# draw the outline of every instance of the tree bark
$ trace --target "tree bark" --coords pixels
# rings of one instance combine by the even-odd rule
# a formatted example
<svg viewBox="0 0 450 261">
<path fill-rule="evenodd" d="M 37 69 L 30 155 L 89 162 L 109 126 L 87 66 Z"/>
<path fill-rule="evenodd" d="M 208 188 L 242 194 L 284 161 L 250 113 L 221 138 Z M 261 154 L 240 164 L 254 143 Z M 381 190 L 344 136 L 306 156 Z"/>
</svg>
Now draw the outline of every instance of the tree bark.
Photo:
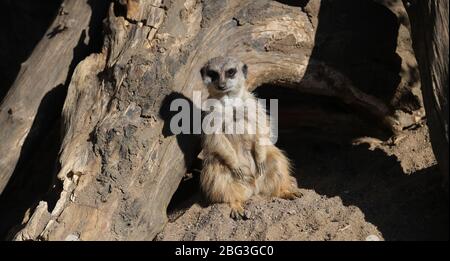
<svg viewBox="0 0 450 261">
<path fill-rule="evenodd" d="M 47 132 L 49 126 L 59 115 L 67 86 L 73 68 L 83 55 L 86 55 L 89 40 L 87 35 L 91 16 L 91 7 L 88 0 L 65 0 L 56 18 L 29 58 L 22 64 L 21 69 L 13 85 L 1 103 L 0 108 L 0 138 L 1 142 L 0 151 L 0 195 L 4 189 L 14 171 L 19 158 L 26 158 L 34 139 L 39 138 L 41 134 Z"/>
<path fill-rule="evenodd" d="M 427 116 L 433 150 L 444 178 L 444 185 L 448 190 L 449 160 L 449 148 L 448 125 L 449 113 L 448 92 L 449 76 L 448 72 L 449 58 L 449 2 L 445 0 L 440 0 L 434 1 L 430 0 L 420 1 L 415 0 L 413 1 L 404 1 L 409 16 L 411 21 L 411 26 L 413 45 L 419 65 L 421 77 L 423 98 Z"/>
<path fill-rule="evenodd" d="M 318 18 L 322 1 L 311 1 L 301 8 L 267 0 L 219 1 L 175 0 L 162 2 L 158 0 L 125 0 L 111 4 L 106 22 L 105 42 L 101 53 L 92 54 L 77 66 L 71 80 L 63 110 L 64 138 L 60 153 L 58 181 L 62 188 L 58 193 L 55 207 L 43 201 L 33 210 L 30 218 L 24 220 L 24 228 L 14 236 L 16 240 L 40 239 L 45 240 L 152 240 L 167 222 L 166 209 L 183 176 L 200 150 L 197 136 L 187 134 L 173 135 L 169 129 L 171 117 L 170 103 L 177 98 L 187 98 L 193 107 L 201 108 L 201 104 L 193 96 L 193 91 L 200 91 L 203 99 L 207 96 L 199 72 L 202 65 L 212 57 L 225 54 L 235 56 L 249 65 L 248 87 L 252 90 L 263 84 L 292 88 L 302 92 L 332 97 L 383 122 L 393 130 L 403 129 L 406 123 L 395 115 L 402 107 L 394 101 L 399 93 L 411 93 L 414 84 L 396 84 L 391 91 L 395 95 L 377 95 L 376 90 L 356 84 L 343 72 L 319 58 L 316 40 L 329 34 Z M 395 44 L 389 51 L 396 55 Z"/>
</svg>

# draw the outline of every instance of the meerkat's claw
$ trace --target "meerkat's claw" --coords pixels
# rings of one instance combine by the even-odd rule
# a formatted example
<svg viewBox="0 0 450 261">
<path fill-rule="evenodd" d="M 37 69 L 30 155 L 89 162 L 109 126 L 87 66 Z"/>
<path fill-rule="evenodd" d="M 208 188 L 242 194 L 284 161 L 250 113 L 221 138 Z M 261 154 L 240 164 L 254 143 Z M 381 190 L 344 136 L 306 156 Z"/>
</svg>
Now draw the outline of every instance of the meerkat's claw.
<svg viewBox="0 0 450 261">
<path fill-rule="evenodd" d="M 303 194 L 298 190 L 294 190 L 296 191 L 285 191 L 280 194 L 280 198 L 290 200 L 295 200 L 296 198 L 300 198 Z"/>
<path fill-rule="evenodd" d="M 240 202 L 235 202 L 230 204 L 231 209 L 230 216 L 230 217 L 234 219 L 234 220 L 249 219 L 251 215 L 250 211 L 246 210 L 245 211 Z"/>
<path fill-rule="evenodd" d="M 232 209 L 230 215 L 231 218 L 235 220 L 245 220 L 250 219 L 251 215 L 251 212 L 247 210 L 242 210 Z"/>
<path fill-rule="evenodd" d="M 237 177 L 242 180 L 244 179 L 244 175 L 242 169 L 238 167 L 239 168 L 232 169 L 232 171 L 233 175 Z"/>
<path fill-rule="evenodd" d="M 251 212 L 248 210 L 244 210 L 244 214 L 243 217 L 246 221 L 246 219 L 250 219 L 251 217 Z"/>
<path fill-rule="evenodd" d="M 239 220 L 242 219 L 243 214 L 243 212 L 241 216 L 241 214 L 238 210 L 232 209 L 230 215 L 231 218 L 235 220 Z"/>
<path fill-rule="evenodd" d="M 265 172 L 265 168 L 266 170 L 265 163 L 263 162 L 259 162 L 261 163 L 257 163 L 256 168 L 257 166 L 257 175 L 258 177 L 263 175 Z"/>
<path fill-rule="evenodd" d="M 301 189 L 296 189 L 293 193 L 294 196 L 298 198 L 300 198 L 304 195 L 303 194 L 300 190 Z"/>
<path fill-rule="evenodd" d="M 240 220 L 244 217 L 245 213 L 246 212 L 242 209 L 232 209 L 230 213 L 230 217 L 235 220 Z"/>
</svg>

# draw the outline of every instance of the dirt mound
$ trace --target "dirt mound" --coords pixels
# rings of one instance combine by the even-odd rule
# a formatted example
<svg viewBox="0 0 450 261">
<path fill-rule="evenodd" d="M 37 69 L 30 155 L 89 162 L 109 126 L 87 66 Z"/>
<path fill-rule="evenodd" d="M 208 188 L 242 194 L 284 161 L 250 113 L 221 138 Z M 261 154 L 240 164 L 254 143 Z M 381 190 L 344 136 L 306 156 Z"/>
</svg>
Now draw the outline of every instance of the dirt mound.
<svg viewBox="0 0 450 261">
<path fill-rule="evenodd" d="M 340 145 L 309 139 L 300 140 L 284 135 L 277 145 L 286 150 L 296 166 L 296 176 L 304 196 L 292 201 L 277 199 L 253 199 L 246 204 L 245 208 L 251 212 L 250 220 L 233 221 L 229 216 L 230 210 L 227 205 L 205 203 L 198 190 L 197 175 L 185 182 L 176 196 L 180 199 L 169 208 L 169 222 L 156 240 L 365 240 L 369 239 L 390 240 L 437 240 L 448 239 L 448 200 L 441 188 L 440 177 L 429 141 L 427 127 L 422 127 L 406 131 L 396 143 L 373 143 L 372 150 L 366 145 L 352 146 Z M 185 186 L 192 188 L 190 192 Z"/>
<path fill-rule="evenodd" d="M 381 234 L 376 227 L 364 220 L 364 214 L 355 206 L 345 207 L 338 197 L 329 198 L 319 195 L 311 190 L 302 190 L 304 197 L 292 201 L 280 199 L 265 200 L 261 199 L 254 199 L 248 202 L 245 207 L 251 214 L 250 219 L 235 221 L 229 217 L 230 209 L 226 204 L 216 204 L 203 208 L 199 204 L 195 204 L 179 218 L 174 222 L 169 224 L 164 231 L 158 236 L 156 240 L 363 240 L 372 235 L 382 238 Z"/>
</svg>

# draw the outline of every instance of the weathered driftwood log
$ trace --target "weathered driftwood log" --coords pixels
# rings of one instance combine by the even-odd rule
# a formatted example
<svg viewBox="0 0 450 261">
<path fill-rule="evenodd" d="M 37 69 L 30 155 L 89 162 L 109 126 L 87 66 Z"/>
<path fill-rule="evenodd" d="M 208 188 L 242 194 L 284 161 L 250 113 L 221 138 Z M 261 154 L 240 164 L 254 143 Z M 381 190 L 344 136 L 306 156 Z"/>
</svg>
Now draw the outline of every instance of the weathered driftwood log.
<svg viewBox="0 0 450 261">
<path fill-rule="evenodd" d="M 225 54 L 235 56 L 247 63 L 250 68 L 248 82 L 253 90 L 263 83 L 294 88 L 300 91 L 333 97 L 381 121 L 392 129 L 400 129 L 405 121 L 396 118 L 402 93 L 411 93 L 414 83 L 403 78 L 390 89 L 391 95 L 378 95 L 376 90 L 356 85 L 343 73 L 320 59 L 320 49 L 335 49 L 344 44 L 333 42 L 327 47 L 326 37 L 329 32 L 319 19 L 320 1 L 311 1 L 305 6 L 291 6 L 275 1 L 261 0 L 257 1 L 245 0 L 213 1 L 181 0 L 164 1 L 156 0 L 129 0 L 111 5 L 106 25 L 105 45 L 101 53 L 92 54 L 78 65 L 72 78 L 63 111 L 64 138 L 60 154 L 60 169 L 57 180 L 63 184 L 55 206 L 50 208 L 48 202 L 41 202 L 29 219 L 24 220 L 24 228 L 14 236 L 16 240 L 36 239 L 51 240 L 77 239 L 86 240 L 152 240 L 167 221 L 166 208 L 181 179 L 198 153 L 198 138 L 194 135 L 172 135 L 169 129 L 171 114 L 169 109 L 171 100 L 184 97 L 192 101 L 193 106 L 200 107 L 199 103 L 193 100 L 193 91 L 198 90 L 206 97 L 199 73 L 201 66 L 211 57 Z M 337 7 L 333 1 L 321 1 L 327 11 Z M 396 44 L 386 47 L 392 55 L 396 55 Z M 398 19 L 391 13 L 396 25 Z M 331 34 L 330 39 L 339 39 Z M 393 40 L 397 42 L 396 31 Z M 386 8 L 375 4 L 377 8 Z"/>
<path fill-rule="evenodd" d="M 0 149 L 0 195 L 7 184 L 13 172 L 20 157 L 26 157 L 32 145 L 33 140 L 48 130 L 48 126 L 52 124 L 52 120 L 59 117 L 62 103 L 58 100 L 64 99 L 66 84 L 73 68 L 88 52 L 89 34 L 89 24 L 91 20 L 92 8 L 88 0 L 65 0 L 56 18 L 29 58 L 22 64 L 21 69 L 13 85 L 0 105 L 0 138 L 1 142 Z M 29 146 L 23 147 L 25 142 Z M 40 116 L 36 117 L 39 111 Z"/>
<path fill-rule="evenodd" d="M 2 32 L 2 36 L 0 39 L 0 102 L 4 98 L 19 72 L 21 63 L 25 61 L 30 55 L 34 48 L 45 34 L 51 23 L 52 23 L 62 1 L 45 1 L 23 0 L 21 1 L 2 1 L 1 3 L 3 14 L 0 18 L 0 29 Z"/>
<path fill-rule="evenodd" d="M 427 115 L 427 120 L 430 130 L 430 136 L 433 149 L 441 170 L 444 176 L 444 181 L 448 189 L 449 161 L 449 139 L 448 135 L 449 103 L 448 99 L 449 69 L 449 2 L 445 0 L 441 0 L 433 1 L 429 0 L 421 1 L 416 0 L 410 1 L 404 1 L 411 23 L 411 34 L 414 48 L 419 65 L 422 84 L 423 99 Z"/>
</svg>

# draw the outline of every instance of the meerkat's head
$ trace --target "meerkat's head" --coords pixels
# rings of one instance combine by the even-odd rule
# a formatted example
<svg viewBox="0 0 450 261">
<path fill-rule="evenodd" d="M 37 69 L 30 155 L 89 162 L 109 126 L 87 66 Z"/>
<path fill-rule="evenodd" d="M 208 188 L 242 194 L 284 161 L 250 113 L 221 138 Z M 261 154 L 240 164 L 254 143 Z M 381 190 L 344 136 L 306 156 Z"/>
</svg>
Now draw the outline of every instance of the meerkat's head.
<svg viewBox="0 0 450 261">
<path fill-rule="evenodd" d="M 246 88 L 245 83 L 247 76 L 247 65 L 233 57 L 224 57 L 220 56 L 222 57 L 217 57 L 210 60 L 202 67 L 201 71 L 201 75 L 204 83 L 208 89 L 209 93 L 212 97 L 221 97 L 225 95 L 237 96 L 241 93 L 244 88 Z"/>
</svg>

